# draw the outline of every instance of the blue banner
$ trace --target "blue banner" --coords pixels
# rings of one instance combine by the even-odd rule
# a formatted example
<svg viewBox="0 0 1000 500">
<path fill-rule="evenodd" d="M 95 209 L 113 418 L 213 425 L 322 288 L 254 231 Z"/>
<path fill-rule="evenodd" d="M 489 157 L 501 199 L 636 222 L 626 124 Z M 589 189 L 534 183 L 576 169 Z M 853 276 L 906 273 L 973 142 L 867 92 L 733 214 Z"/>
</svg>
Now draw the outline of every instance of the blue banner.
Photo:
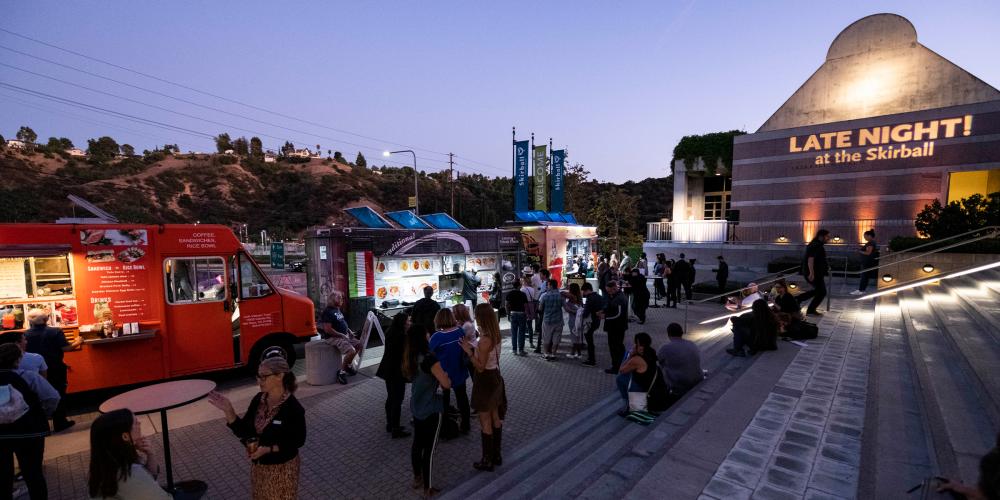
<svg viewBox="0 0 1000 500">
<path fill-rule="evenodd" d="M 551 153 L 551 186 L 550 211 L 555 212 L 564 212 L 564 184 L 565 158 L 566 154 L 565 150 L 553 150 Z"/>
<path fill-rule="evenodd" d="M 529 141 L 517 141 L 514 143 L 515 155 L 515 162 L 514 167 L 515 171 L 514 180 L 514 211 L 520 211 L 529 210 L 530 191 L 529 172 L 528 164 L 529 158 Z"/>
</svg>

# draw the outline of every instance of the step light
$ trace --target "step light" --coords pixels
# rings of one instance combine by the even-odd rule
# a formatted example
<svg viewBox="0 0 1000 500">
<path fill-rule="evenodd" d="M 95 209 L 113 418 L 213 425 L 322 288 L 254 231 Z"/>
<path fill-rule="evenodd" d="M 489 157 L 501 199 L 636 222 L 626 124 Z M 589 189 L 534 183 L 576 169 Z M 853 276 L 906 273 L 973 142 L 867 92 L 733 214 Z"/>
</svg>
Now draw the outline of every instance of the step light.
<svg viewBox="0 0 1000 500">
<path fill-rule="evenodd" d="M 781 235 L 777 238 L 777 242 L 782 243 L 786 243 L 789 241 L 786 235 Z"/>
<path fill-rule="evenodd" d="M 933 283 L 974 273 L 981 271 L 1000 267 L 1000 261 L 999 261 L 945 275 L 939 275 L 912 283 L 889 289 L 877 292 L 872 294 L 859 297 L 855 300 L 859 301 L 866 299 L 874 298 L 904 290 L 906 290 Z"/>
<path fill-rule="evenodd" d="M 888 274 L 884 274 L 881 278 L 883 282 L 889 283 L 893 281 L 894 277 L 890 274 L 886 273 Z"/>
<path fill-rule="evenodd" d="M 935 267 L 931 264 L 928 263 L 923 266 L 922 269 L 925 273 L 930 273 L 934 271 Z"/>
</svg>

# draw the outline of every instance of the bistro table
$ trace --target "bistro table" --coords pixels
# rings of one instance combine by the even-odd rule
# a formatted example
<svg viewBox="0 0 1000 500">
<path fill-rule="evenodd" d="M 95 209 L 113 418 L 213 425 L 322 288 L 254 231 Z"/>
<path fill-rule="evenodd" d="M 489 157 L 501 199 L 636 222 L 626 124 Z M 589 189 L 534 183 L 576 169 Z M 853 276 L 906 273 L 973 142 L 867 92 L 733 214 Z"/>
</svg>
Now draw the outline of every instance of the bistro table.
<svg viewBox="0 0 1000 500">
<path fill-rule="evenodd" d="M 126 392 L 109 399 L 99 406 L 99 412 L 104 413 L 120 409 L 128 409 L 138 416 L 155 412 L 160 412 L 163 441 L 164 459 L 166 467 L 167 487 L 170 492 L 174 490 L 167 414 L 168 410 L 187 405 L 203 398 L 216 388 L 216 383 L 208 380 L 194 379 L 173 381 L 151 385 Z"/>
</svg>

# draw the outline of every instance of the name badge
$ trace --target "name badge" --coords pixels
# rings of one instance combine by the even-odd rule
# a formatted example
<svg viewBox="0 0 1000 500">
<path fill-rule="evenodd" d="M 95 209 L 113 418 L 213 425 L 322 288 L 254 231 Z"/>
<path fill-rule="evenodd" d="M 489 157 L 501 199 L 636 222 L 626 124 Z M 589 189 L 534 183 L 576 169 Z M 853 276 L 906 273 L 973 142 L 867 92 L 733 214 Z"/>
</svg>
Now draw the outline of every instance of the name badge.
<svg viewBox="0 0 1000 500">
<path fill-rule="evenodd" d="M 275 425 L 281 425 L 282 422 L 279 420 L 274 420 L 271 422 Z"/>
</svg>

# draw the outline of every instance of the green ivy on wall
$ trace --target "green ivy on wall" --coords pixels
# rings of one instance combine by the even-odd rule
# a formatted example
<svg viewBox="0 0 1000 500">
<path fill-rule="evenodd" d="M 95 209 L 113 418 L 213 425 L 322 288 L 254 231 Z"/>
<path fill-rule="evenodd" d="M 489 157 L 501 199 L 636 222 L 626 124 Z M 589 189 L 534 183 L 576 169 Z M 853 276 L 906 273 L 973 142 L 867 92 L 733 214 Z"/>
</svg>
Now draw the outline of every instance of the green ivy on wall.
<svg viewBox="0 0 1000 500">
<path fill-rule="evenodd" d="M 683 160 L 687 170 L 693 168 L 699 157 L 703 159 L 707 175 L 714 175 L 719 160 L 730 173 L 732 171 L 733 153 L 733 138 L 747 133 L 738 129 L 726 132 L 720 132 L 697 135 L 684 136 L 675 147 L 673 151 L 673 160 Z"/>
</svg>

